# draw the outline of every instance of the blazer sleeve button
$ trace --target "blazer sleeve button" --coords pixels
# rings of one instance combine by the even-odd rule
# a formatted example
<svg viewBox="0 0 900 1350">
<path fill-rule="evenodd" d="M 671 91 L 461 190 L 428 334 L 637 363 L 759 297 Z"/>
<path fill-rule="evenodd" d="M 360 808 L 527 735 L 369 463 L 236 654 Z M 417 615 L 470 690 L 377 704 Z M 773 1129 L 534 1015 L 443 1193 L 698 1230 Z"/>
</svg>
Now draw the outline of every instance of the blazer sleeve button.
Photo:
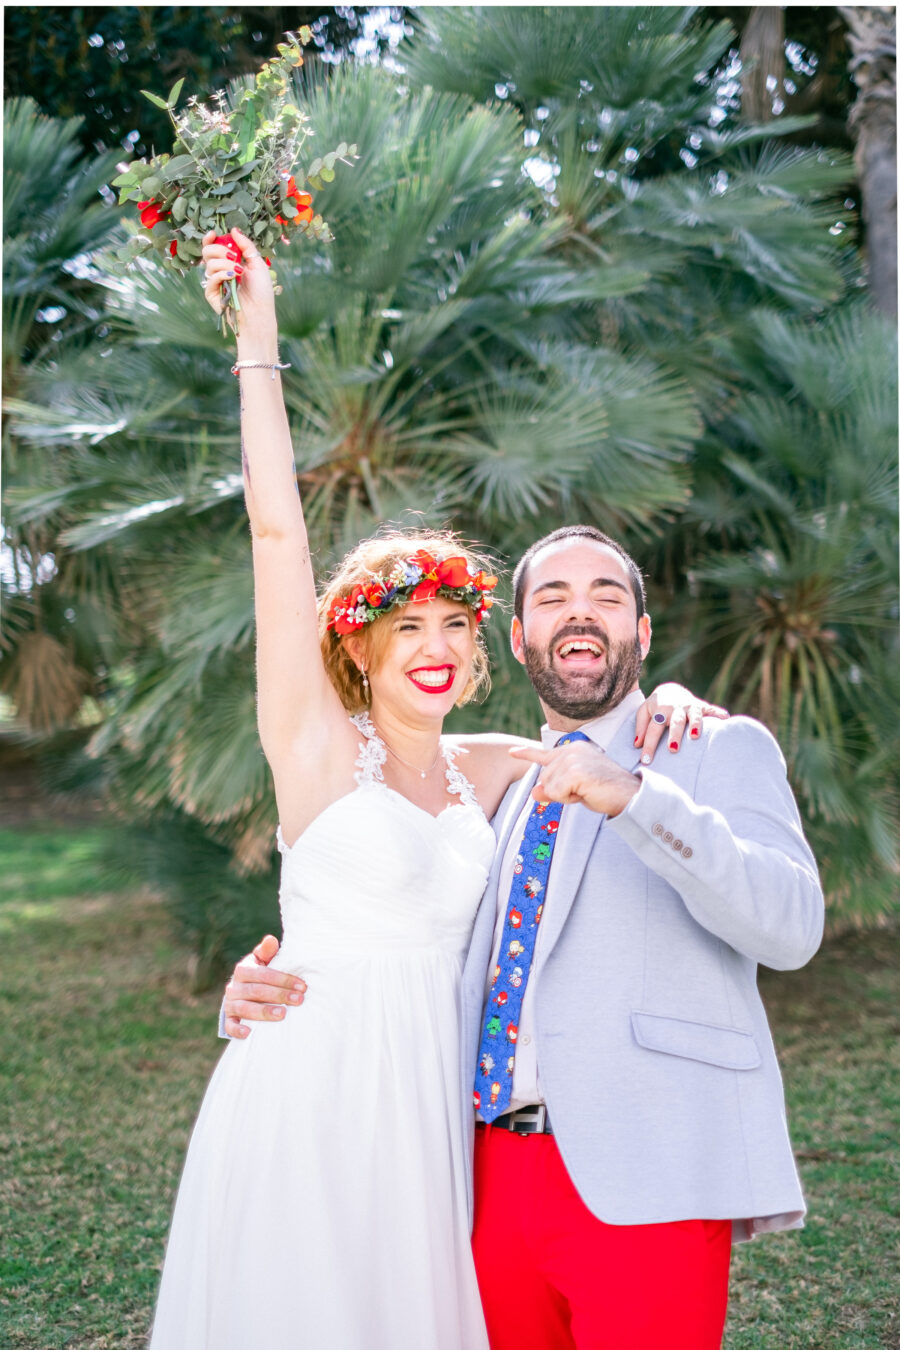
<svg viewBox="0 0 900 1350">
<path fill-rule="evenodd" d="M 682 850 L 682 856 L 684 859 L 688 859 L 692 856 L 693 852 L 692 848 L 686 844 Z"/>
<path fill-rule="evenodd" d="M 683 847 L 683 843 L 684 842 L 677 838 L 673 840 L 672 846 L 675 851 L 681 851 Z"/>
<path fill-rule="evenodd" d="M 671 831 L 666 831 L 663 836 L 663 842 L 666 844 L 671 844 L 673 840 L 673 835 Z"/>
<path fill-rule="evenodd" d="M 652 828 L 652 832 L 654 836 L 661 836 L 663 833 L 663 827 L 661 823 L 658 822 L 653 824 Z"/>
</svg>

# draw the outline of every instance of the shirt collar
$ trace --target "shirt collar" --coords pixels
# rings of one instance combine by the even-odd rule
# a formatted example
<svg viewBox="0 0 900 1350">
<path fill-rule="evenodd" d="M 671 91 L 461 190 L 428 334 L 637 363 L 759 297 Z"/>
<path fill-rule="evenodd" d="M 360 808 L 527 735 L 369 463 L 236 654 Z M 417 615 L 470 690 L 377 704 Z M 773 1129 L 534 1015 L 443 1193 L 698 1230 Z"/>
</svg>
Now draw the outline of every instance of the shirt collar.
<svg viewBox="0 0 900 1350">
<path fill-rule="evenodd" d="M 592 742 L 603 750 L 607 750 L 619 729 L 629 717 L 633 716 L 644 701 L 644 697 L 640 690 L 635 690 L 630 693 L 613 709 L 583 724 L 577 729 L 587 735 Z M 566 732 L 550 728 L 545 724 L 541 729 L 541 737 L 544 748 L 552 748 Z"/>
</svg>

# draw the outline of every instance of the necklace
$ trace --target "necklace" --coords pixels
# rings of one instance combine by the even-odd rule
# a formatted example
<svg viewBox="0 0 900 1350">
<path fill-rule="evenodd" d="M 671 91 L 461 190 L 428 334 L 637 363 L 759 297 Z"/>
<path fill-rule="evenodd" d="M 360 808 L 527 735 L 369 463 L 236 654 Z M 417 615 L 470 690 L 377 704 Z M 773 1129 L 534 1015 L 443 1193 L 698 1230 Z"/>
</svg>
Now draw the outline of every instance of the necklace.
<svg viewBox="0 0 900 1350">
<path fill-rule="evenodd" d="M 376 727 L 376 731 L 387 751 L 397 759 L 400 763 L 418 773 L 423 780 L 433 771 L 436 766 L 441 755 L 441 747 L 439 746 L 434 760 L 428 769 L 422 769 L 406 760 L 396 752 Z"/>
</svg>

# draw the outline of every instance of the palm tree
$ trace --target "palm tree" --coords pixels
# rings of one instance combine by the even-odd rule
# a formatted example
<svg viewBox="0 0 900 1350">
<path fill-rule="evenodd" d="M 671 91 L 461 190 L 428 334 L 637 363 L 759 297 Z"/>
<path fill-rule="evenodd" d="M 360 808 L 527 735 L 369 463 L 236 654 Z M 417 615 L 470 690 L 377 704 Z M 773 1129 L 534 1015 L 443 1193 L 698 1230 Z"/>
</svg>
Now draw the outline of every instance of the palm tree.
<svg viewBox="0 0 900 1350">
<path fill-rule="evenodd" d="M 4 117 L 3 388 L 12 397 L 27 383 L 32 367 L 52 379 L 57 356 L 66 348 L 92 343 L 100 334 L 103 293 L 90 262 L 91 252 L 108 237 L 115 219 L 101 195 L 115 162 L 114 154 L 85 158 L 78 143 L 81 120 L 42 117 L 31 98 L 9 100 Z M 41 732 L 66 724 L 79 712 L 86 693 L 97 691 L 97 667 L 114 659 L 101 612 L 85 595 L 84 581 L 93 566 L 73 563 L 58 546 L 57 532 L 34 521 L 6 519 L 4 537 L 11 575 L 3 577 L 4 636 L 0 640 L 0 687 L 13 698 L 26 724 Z M 32 461 L 8 426 L 4 428 L 3 449 L 7 473 L 22 486 L 30 481 Z M 76 591 L 82 595 L 80 624 L 69 622 Z"/>
<path fill-rule="evenodd" d="M 900 816 L 896 764 L 900 746 L 892 710 L 900 693 L 893 650 L 896 621 L 896 333 L 892 325 L 859 304 L 835 312 L 815 328 L 770 312 L 756 315 L 745 349 L 745 387 L 710 438 L 711 459 L 685 517 L 705 540 L 687 565 L 703 619 L 679 653 L 712 680 L 713 693 L 739 711 L 753 711 L 780 739 L 826 882 L 834 918 L 876 917 L 889 903 L 899 861 Z"/>
</svg>

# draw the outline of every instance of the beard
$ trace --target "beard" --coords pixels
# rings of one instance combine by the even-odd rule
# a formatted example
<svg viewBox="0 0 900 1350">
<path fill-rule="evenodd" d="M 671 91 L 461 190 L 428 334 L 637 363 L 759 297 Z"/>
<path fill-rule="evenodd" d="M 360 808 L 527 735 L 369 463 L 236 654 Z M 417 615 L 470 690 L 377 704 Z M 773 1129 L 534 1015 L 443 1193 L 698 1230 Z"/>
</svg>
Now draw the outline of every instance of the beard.
<svg viewBox="0 0 900 1350">
<path fill-rule="evenodd" d="M 589 721 L 616 707 L 635 686 L 639 677 L 643 661 L 638 634 L 613 645 L 603 629 L 595 625 L 585 626 L 569 625 L 556 634 L 548 647 L 543 649 L 530 646 L 523 640 L 523 651 L 527 673 L 541 701 L 558 714 L 574 721 Z M 601 672 L 573 670 L 567 673 L 554 667 L 552 652 L 565 638 L 590 639 L 602 643 L 606 658 Z"/>
</svg>

